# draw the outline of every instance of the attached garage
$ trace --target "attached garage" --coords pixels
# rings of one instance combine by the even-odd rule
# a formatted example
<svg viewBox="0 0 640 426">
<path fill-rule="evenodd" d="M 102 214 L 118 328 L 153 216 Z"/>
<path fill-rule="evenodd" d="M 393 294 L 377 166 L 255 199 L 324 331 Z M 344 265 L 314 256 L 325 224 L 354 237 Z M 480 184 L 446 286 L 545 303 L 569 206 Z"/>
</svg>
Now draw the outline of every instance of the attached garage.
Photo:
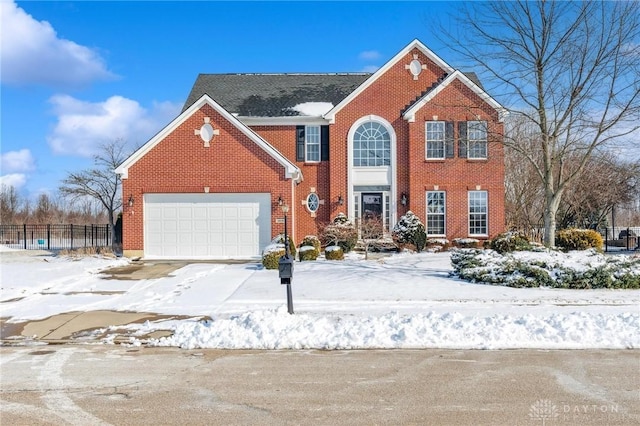
<svg viewBox="0 0 640 426">
<path fill-rule="evenodd" d="M 271 216 L 270 193 L 200 193 L 198 194 L 144 194 L 144 257 L 149 258 L 177 259 L 181 258 L 218 259 L 245 259 L 259 257 L 263 248 L 271 241 Z"/>
</svg>

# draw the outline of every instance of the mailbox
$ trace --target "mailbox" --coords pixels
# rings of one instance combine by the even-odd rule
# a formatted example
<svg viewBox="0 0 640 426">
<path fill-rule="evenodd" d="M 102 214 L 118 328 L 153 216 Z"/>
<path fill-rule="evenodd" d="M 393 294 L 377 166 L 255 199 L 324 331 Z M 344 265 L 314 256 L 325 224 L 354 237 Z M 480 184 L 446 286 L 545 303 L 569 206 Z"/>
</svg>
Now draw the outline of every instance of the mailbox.
<svg viewBox="0 0 640 426">
<path fill-rule="evenodd" d="M 279 260 L 279 276 L 281 280 L 281 284 L 291 284 L 292 274 L 293 276 L 294 259 L 290 256 L 282 256 Z"/>
</svg>

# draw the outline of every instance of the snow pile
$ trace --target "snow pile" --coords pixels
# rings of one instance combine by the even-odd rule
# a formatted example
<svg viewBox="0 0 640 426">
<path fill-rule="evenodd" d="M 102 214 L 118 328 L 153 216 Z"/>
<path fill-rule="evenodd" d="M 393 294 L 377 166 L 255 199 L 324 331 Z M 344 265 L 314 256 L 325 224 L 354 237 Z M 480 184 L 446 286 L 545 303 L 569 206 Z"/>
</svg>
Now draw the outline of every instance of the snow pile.
<svg viewBox="0 0 640 426">
<path fill-rule="evenodd" d="M 403 315 L 393 312 L 378 316 L 353 316 L 302 314 L 289 315 L 285 306 L 274 310 L 254 311 L 224 319 L 174 323 L 174 335 L 149 342 L 153 346 L 177 346 L 188 349 L 201 348 L 247 349 L 350 349 L 405 348 L 513 349 L 522 348 L 579 349 L 593 347 L 594 342 L 605 348 L 640 348 L 640 315 L 628 313 L 613 315 L 575 312 L 568 314 L 554 314 L 543 316 L 494 314 L 474 316 L 466 316 L 456 312 Z"/>
<path fill-rule="evenodd" d="M 102 333 L 93 334 L 105 343 L 115 342 L 114 336 L 124 329 L 132 344 L 168 345 L 186 347 L 279 349 L 284 348 L 476 348 L 480 349 L 515 348 L 567 349 L 582 348 L 640 348 L 640 289 L 616 290 L 607 289 L 575 290 L 544 287 L 520 288 L 475 284 L 452 277 L 451 253 L 401 253 L 367 261 L 358 253 L 350 253 L 341 261 L 330 261 L 320 258 L 316 261 L 296 262 L 292 286 L 295 315 L 288 315 L 286 308 L 286 288 L 280 284 L 277 270 L 268 270 L 258 263 L 236 264 L 190 263 L 163 276 L 144 279 L 106 279 L 105 268 L 128 265 L 128 260 L 93 257 L 74 259 L 43 252 L 3 252 L 0 256 L 0 300 L 3 316 L 13 323 L 43 318 L 62 313 L 107 310 L 153 313 L 190 319 L 159 320 L 111 328 L 104 323 L 106 339 Z M 553 256 L 553 261 L 565 266 L 592 263 L 597 259 L 587 252 Z M 544 253 L 526 253 L 528 263 L 552 262 Z M 169 329 L 173 336 L 157 340 L 146 340 L 150 332 Z M 618 262 L 632 260 L 630 256 L 612 256 Z"/>
<path fill-rule="evenodd" d="M 297 112 L 304 116 L 321 116 L 323 115 L 333 108 L 334 105 L 330 102 L 307 102 L 305 103 L 298 104 L 291 108 L 292 110 Z"/>
</svg>

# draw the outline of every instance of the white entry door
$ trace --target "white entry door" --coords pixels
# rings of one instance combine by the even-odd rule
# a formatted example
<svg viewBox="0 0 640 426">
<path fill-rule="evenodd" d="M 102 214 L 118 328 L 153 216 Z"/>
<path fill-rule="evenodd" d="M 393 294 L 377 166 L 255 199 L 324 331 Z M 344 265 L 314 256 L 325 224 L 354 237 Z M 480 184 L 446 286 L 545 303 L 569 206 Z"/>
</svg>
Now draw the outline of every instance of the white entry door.
<svg viewBox="0 0 640 426">
<path fill-rule="evenodd" d="M 245 259 L 259 257 L 263 248 L 270 243 L 271 235 L 271 217 L 270 194 L 265 193 L 208 194 L 144 194 L 144 258 L 199 259 Z"/>
</svg>

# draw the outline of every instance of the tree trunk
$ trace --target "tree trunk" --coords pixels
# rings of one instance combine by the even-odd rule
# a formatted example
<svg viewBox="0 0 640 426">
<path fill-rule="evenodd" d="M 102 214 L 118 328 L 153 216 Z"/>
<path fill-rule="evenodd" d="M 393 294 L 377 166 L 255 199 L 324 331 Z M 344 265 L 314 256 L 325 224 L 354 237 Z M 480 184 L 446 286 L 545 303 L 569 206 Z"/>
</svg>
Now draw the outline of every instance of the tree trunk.
<svg viewBox="0 0 640 426">
<path fill-rule="evenodd" d="M 555 247 L 555 236 L 557 224 L 556 218 L 562 196 L 562 191 L 554 192 L 547 190 L 545 195 L 546 200 L 544 212 L 544 223 L 545 229 L 543 242 L 546 248 L 551 248 Z"/>
</svg>

